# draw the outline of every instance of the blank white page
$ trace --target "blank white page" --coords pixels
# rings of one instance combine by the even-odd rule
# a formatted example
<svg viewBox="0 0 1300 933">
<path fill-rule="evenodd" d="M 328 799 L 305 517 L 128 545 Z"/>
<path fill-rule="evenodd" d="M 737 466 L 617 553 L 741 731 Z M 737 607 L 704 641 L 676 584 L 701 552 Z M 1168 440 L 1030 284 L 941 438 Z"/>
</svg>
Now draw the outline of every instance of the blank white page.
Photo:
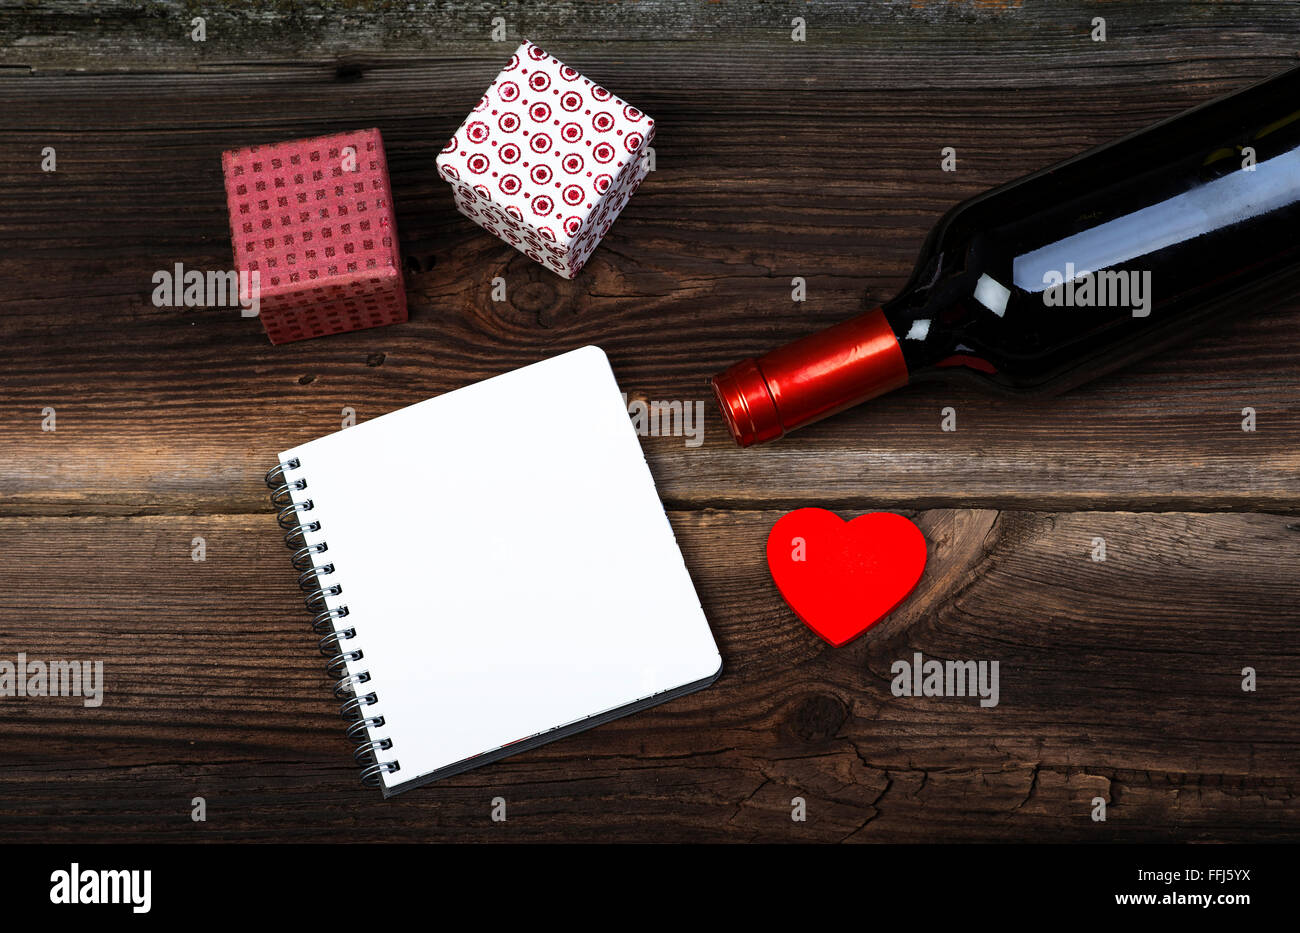
<svg viewBox="0 0 1300 933">
<path fill-rule="evenodd" d="M 339 628 L 355 628 L 358 635 L 341 646 L 365 654 L 348 672 L 368 671 L 379 702 L 365 711 L 386 720 L 370 737 L 394 743 L 379 759 L 399 761 L 400 770 L 383 776 L 385 792 L 436 770 L 717 675 L 722 663 L 606 357 L 598 347 L 585 347 L 402 409 L 281 453 L 280 461 L 300 460 L 286 480 L 306 479 L 307 488 L 293 493 L 295 501 L 311 500 L 314 507 L 302 517 L 322 525 L 305 540 L 329 546 L 315 561 L 336 567 L 322 582 L 343 587 L 327 604 L 350 608 Z"/>
</svg>

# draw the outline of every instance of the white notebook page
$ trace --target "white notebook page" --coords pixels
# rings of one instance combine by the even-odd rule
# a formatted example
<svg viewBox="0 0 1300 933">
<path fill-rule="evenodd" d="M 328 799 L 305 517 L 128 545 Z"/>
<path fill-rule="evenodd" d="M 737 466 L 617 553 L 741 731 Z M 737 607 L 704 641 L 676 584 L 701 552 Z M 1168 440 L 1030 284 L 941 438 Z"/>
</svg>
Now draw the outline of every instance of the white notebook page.
<svg viewBox="0 0 1300 933">
<path fill-rule="evenodd" d="M 280 454 L 281 463 L 297 457 L 301 465 L 284 476 L 308 482 L 293 498 L 315 504 L 302 518 L 322 523 L 307 543 L 328 542 L 328 551 L 315 559 L 337 569 L 322 581 L 344 588 L 328 605 L 350 607 L 339 628 L 355 628 L 358 636 L 341 647 L 365 653 L 348 671 L 368 671 L 379 703 L 364 712 L 386 718 L 370 737 L 394 743 L 378 759 L 399 761 L 400 771 L 382 776 L 386 790 L 462 760 L 717 675 L 722 663 L 604 352 L 588 346 L 353 426 Z"/>
</svg>

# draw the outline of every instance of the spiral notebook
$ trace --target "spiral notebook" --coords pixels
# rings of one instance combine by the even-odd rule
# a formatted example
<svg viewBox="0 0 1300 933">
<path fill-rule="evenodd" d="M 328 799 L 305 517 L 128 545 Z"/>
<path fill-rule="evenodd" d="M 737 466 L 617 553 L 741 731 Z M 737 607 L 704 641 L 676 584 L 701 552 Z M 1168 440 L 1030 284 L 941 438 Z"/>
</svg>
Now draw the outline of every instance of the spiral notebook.
<svg viewBox="0 0 1300 933">
<path fill-rule="evenodd" d="M 306 599 L 365 783 L 381 787 L 386 796 L 521 752 L 707 686 L 721 673 L 720 656 L 653 483 L 624 401 L 603 350 L 589 346 L 436 397 L 285 451 L 267 479 Z"/>
</svg>

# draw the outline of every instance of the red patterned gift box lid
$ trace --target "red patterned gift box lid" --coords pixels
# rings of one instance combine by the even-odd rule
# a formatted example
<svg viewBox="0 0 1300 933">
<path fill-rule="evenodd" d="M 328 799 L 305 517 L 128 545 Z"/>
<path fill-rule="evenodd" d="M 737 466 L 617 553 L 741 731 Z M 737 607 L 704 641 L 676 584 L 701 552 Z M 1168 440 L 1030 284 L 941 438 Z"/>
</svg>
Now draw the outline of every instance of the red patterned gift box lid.
<svg viewBox="0 0 1300 933">
<path fill-rule="evenodd" d="M 296 292 L 306 287 L 343 284 L 348 280 L 400 274 L 400 261 L 389 180 L 382 139 L 377 128 L 225 151 L 222 155 L 236 267 L 241 270 L 259 270 L 262 297 Z"/>
<path fill-rule="evenodd" d="M 589 228 L 602 200 L 626 169 L 647 158 L 655 122 L 635 107 L 525 40 L 437 158 L 438 173 L 447 181 L 465 186 L 515 220 L 535 229 L 544 240 L 555 243 L 558 250 L 566 250 Z"/>
</svg>

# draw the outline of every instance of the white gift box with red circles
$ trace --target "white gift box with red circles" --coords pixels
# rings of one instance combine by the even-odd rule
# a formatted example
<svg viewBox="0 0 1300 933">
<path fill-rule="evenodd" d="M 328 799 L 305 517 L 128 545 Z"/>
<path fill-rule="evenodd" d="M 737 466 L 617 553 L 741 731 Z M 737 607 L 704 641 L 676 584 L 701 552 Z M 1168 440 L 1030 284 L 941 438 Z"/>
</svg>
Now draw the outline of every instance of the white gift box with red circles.
<svg viewBox="0 0 1300 933">
<path fill-rule="evenodd" d="M 647 173 L 655 122 L 641 111 L 525 40 L 436 159 L 439 174 L 451 184 L 457 209 L 477 224 L 567 279 L 577 274 Z"/>
</svg>

